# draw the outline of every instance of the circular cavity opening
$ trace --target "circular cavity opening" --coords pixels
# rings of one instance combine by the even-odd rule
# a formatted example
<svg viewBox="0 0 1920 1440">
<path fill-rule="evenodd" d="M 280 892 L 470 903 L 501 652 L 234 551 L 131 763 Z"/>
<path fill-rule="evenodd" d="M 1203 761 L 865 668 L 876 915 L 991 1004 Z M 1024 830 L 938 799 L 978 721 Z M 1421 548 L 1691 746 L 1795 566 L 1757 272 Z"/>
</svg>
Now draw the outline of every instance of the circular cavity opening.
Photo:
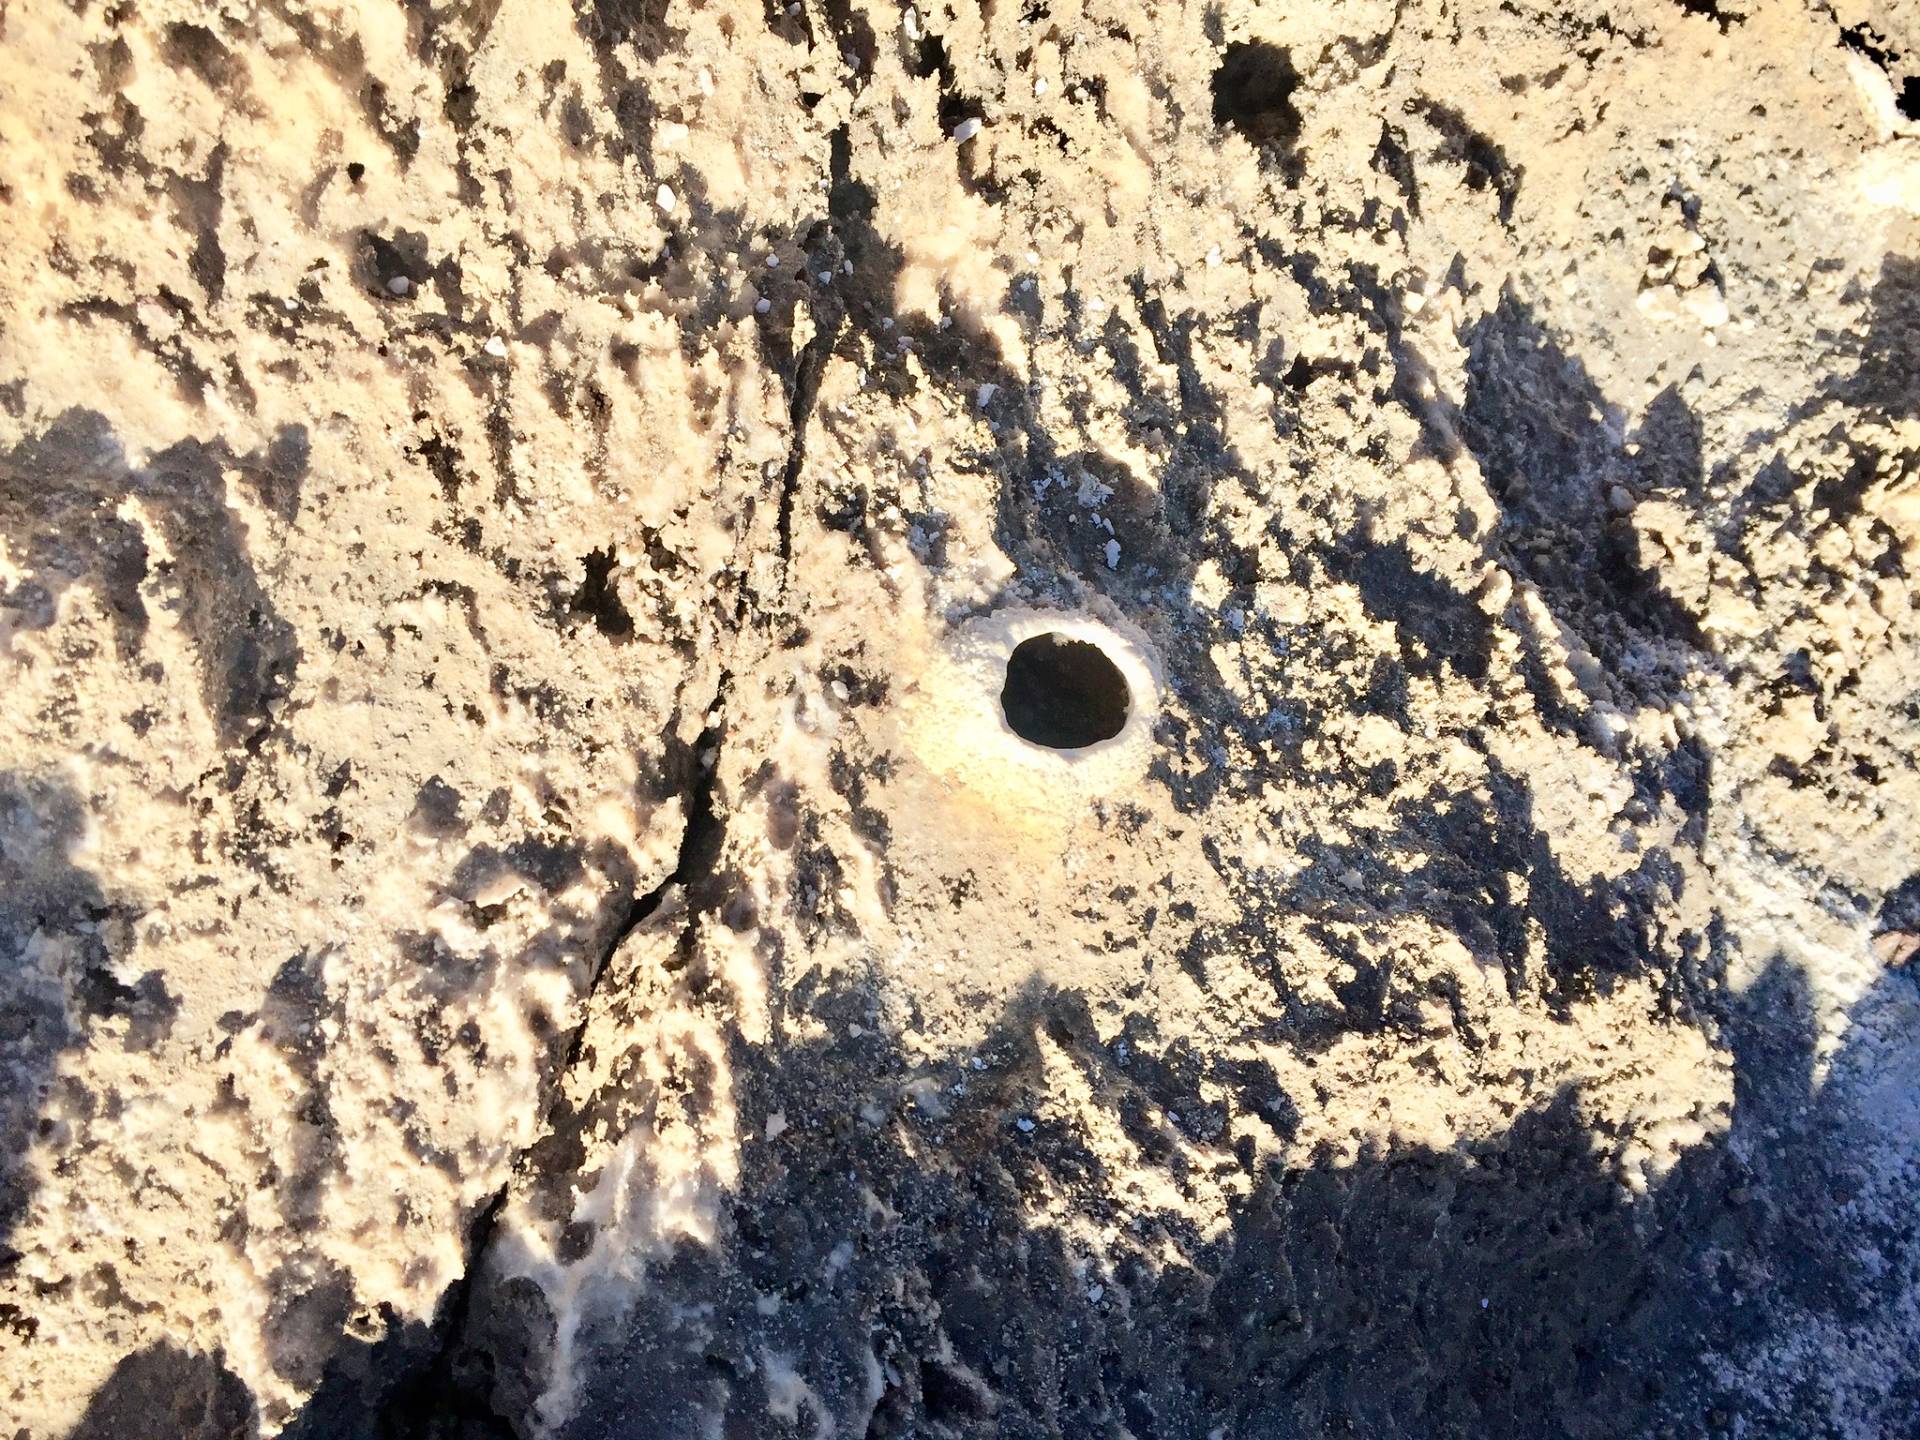
<svg viewBox="0 0 1920 1440">
<path fill-rule="evenodd" d="M 1008 725 L 1022 740 L 1055 749 L 1079 749 L 1113 738 L 1124 728 L 1132 705 L 1127 680 L 1113 661 L 1095 644 L 1050 632 L 1023 641 L 1009 654 L 1000 701 Z"/>
</svg>

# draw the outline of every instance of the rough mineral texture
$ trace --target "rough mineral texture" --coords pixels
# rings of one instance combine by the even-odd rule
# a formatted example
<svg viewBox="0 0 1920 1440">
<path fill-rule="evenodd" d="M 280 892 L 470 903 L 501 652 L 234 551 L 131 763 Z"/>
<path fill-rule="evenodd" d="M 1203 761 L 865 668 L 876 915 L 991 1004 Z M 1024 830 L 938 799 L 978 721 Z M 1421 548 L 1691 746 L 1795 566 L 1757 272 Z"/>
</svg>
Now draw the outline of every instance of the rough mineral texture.
<svg viewBox="0 0 1920 1440">
<path fill-rule="evenodd" d="M 1914 0 L 930 0 L 17 0 L 0 6 L 0 1434 L 15 1440 L 705 1440 L 1902 1437 L 1920 1434 L 1920 15 Z M 1009 728 L 1072 653 L 1123 711 L 1096 743 L 1048 748 Z M 1034 681 L 1004 681 L 1013 645 L 1049 634 Z"/>
</svg>

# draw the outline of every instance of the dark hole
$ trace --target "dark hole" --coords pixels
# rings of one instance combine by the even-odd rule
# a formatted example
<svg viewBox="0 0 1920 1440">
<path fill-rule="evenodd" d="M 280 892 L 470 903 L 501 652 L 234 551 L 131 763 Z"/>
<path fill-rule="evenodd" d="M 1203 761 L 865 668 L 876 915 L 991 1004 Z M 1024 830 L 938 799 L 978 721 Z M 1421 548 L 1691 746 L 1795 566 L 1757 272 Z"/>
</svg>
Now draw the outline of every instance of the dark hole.
<svg viewBox="0 0 1920 1440">
<path fill-rule="evenodd" d="M 954 1420 L 980 1416 L 984 1410 L 982 1399 L 973 1386 L 959 1373 L 929 1361 L 922 1364 L 921 1371 L 922 1390 L 927 1418 L 938 1421 Z"/>
<path fill-rule="evenodd" d="M 1117 736 L 1126 722 L 1131 698 L 1124 677 L 1110 659 L 1095 645 L 1050 633 L 1021 642 L 1010 655 L 1000 701 L 1009 726 L 1025 740 L 1052 748 L 1073 750 Z"/>
<path fill-rule="evenodd" d="M 614 548 L 610 545 L 590 552 L 583 560 L 585 577 L 570 606 L 574 611 L 591 615 L 597 627 L 605 634 L 617 640 L 630 640 L 634 629 L 633 620 L 620 598 L 614 574 L 617 560 Z"/>
<path fill-rule="evenodd" d="M 1744 22 L 1746 15 L 1741 12 L 1722 9 L 1718 0 L 1679 0 L 1682 9 L 1689 13 L 1714 21 L 1723 33 L 1727 32 L 1731 24 Z"/>
<path fill-rule="evenodd" d="M 1214 123 L 1232 125 L 1257 148 L 1281 153 L 1289 151 L 1300 133 L 1301 118 L 1291 99 L 1302 80 L 1285 49 L 1263 42 L 1229 44 L 1211 80 Z"/>
</svg>

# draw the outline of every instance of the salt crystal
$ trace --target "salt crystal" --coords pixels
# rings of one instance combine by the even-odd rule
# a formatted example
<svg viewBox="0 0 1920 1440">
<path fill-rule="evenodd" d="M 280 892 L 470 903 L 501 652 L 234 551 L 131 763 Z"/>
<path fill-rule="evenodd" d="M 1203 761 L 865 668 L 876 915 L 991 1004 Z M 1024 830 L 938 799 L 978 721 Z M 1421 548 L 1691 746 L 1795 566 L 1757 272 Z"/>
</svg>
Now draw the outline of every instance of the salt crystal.
<svg viewBox="0 0 1920 1440">
<path fill-rule="evenodd" d="M 1033 83 L 1033 93 L 1036 98 L 1044 97 L 1048 89 L 1048 80 L 1044 77 L 1039 77 Z"/>
<path fill-rule="evenodd" d="M 285 309 L 290 312 L 296 310 L 298 305 L 297 300 L 291 297 L 286 297 L 282 302 Z"/>
<path fill-rule="evenodd" d="M 765 259 L 765 264 L 768 269 L 779 269 L 781 262 L 780 257 L 776 254 L 768 254 Z"/>
<path fill-rule="evenodd" d="M 1035 1123 L 1031 1118 L 1021 1117 L 1016 1122 L 1017 1128 L 1023 1133 L 1031 1133 L 1035 1128 Z"/>
<path fill-rule="evenodd" d="M 503 338 L 495 334 L 486 341 L 483 348 L 487 354 L 495 358 L 504 358 L 507 354 L 507 348 Z"/>
<path fill-rule="evenodd" d="M 919 20 L 915 9 L 910 6 L 904 12 L 902 23 L 902 28 L 909 39 L 918 40 L 920 36 Z"/>
<path fill-rule="evenodd" d="M 770 311 L 771 303 L 768 298 L 762 297 L 757 300 L 755 304 L 755 309 L 756 313 L 764 315 Z"/>
<path fill-rule="evenodd" d="M 830 682 L 829 689 L 836 699 L 845 703 L 850 697 L 850 691 L 843 681 L 836 679 Z"/>
<path fill-rule="evenodd" d="M 979 385 L 977 392 L 977 405 L 983 409 L 987 406 L 997 393 L 999 388 L 996 384 L 989 382 Z"/>
<path fill-rule="evenodd" d="M 677 198 L 673 190 L 663 182 L 656 191 L 656 203 L 663 212 L 670 214 L 675 211 L 677 204 Z"/>
<path fill-rule="evenodd" d="M 1105 558 L 1108 569 L 1117 569 L 1118 561 L 1120 557 L 1121 548 L 1117 540 L 1110 539 L 1105 546 Z"/>
<path fill-rule="evenodd" d="M 952 139 L 957 143 L 964 143 L 974 138 L 982 128 L 982 121 L 976 117 L 970 117 L 960 122 L 952 132 Z"/>
<path fill-rule="evenodd" d="M 404 296 L 408 294 L 411 288 L 411 281 L 405 275 L 397 275 L 390 278 L 387 282 L 387 288 L 390 293 L 396 296 Z"/>
<path fill-rule="evenodd" d="M 1104 1296 L 1104 1287 L 1099 1284 L 1094 1284 L 1087 1290 L 1087 1297 L 1089 1301 L 1097 1304 Z"/>
</svg>

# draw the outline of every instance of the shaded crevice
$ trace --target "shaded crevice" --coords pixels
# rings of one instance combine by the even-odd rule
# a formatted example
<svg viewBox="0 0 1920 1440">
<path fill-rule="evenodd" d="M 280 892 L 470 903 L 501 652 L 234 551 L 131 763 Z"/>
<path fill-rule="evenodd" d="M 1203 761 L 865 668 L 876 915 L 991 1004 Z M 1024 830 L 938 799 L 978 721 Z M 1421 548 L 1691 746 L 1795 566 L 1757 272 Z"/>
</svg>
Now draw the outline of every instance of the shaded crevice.
<svg viewBox="0 0 1920 1440">
<path fill-rule="evenodd" d="M 473 1384 L 473 1378 L 461 1372 L 464 1338 L 468 1330 L 476 1278 L 512 1186 L 512 1172 L 471 1222 L 467 1238 L 468 1263 L 442 1299 L 440 1322 L 443 1338 L 432 1354 L 386 1402 L 376 1433 L 397 1440 L 421 1440 L 447 1433 L 469 1436 L 490 1434 L 509 1440 L 516 1435 L 512 1425 L 487 1402 L 489 1386 Z"/>
<path fill-rule="evenodd" d="M 684 824 L 674 870 L 652 890 L 634 899 L 627 915 L 599 961 L 587 997 L 589 1002 L 614 953 L 630 933 L 658 913 L 675 889 L 692 897 L 678 946 L 682 959 L 692 942 L 696 919 L 708 908 L 705 882 L 712 876 L 725 833 L 725 824 L 716 811 L 715 798 L 719 753 L 724 736 L 723 718 L 704 727 L 689 756 L 692 768 L 684 793 Z M 724 710 L 732 672 L 722 671 L 707 713 Z M 567 1063 L 574 1061 L 584 1020 L 575 1035 Z"/>
<path fill-rule="evenodd" d="M 669 968 L 680 969 L 690 956 L 700 917 L 712 907 L 714 887 L 709 884 L 724 840 L 725 823 L 717 811 L 715 793 L 725 721 L 715 718 L 682 756 L 686 776 L 682 790 L 685 820 L 673 870 L 652 889 L 633 898 L 609 940 L 595 960 L 562 1061 L 551 1075 L 536 1138 L 515 1155 L 507 1178 L 473 1219 L 468 1231 L 465 1268 L 443 1296 L 437 1321 L 438 1341 L 381 1408 L 377 1433 L 393 1440 L 433 1440 L 442 1436 L 493 1436 L 511 1440 L 519 1433 L 492 1403 L 494 1362 L 485 1347 L 473 1345 L 473 1298 L 511 1189 L 540 1143 L 550 1134 L 563 1078 L 579 1062 L 594 1003 L 613 958 L 630 934 L 658 914 L 677 893 L 690 896 Z M 705 713 L 723 712 L 732 672 L 722 670 Z"/>
<path fill-rule="evenodd" d="M 784 573 L 791 563 L 793 518 L 806 451 L 807 434 L 827 362 L 837 344 L 846 320 L 845 305 L 831 289 L 825 289 L 816 299 L 817 332 L 803 348 L 797 360 L 789 402 L 790 436 L 777 517 L 778 546 Z M 829 215 L 826 225 L 814 228 L 844 245 L 843 233 L 859 233 L 867 223 L 872 197 L 851 182 L 851 144 L 848 129 L 844 124 L 835 130 L 830 139 Z"/>
<path fill-rule="evenodd" d="M 838 337 L 842 317 L 835 315 L 807 344 L 798 361 L 789 407 L 791 429 L 788 452 L 783 474 L 777 522 L 778 545 L 783 567 L 790 565 L 792 554 L 792 525 L 800 475 L 805 459 L 807 429 L 815 406 L 826 362 Z"/>
</svg>

